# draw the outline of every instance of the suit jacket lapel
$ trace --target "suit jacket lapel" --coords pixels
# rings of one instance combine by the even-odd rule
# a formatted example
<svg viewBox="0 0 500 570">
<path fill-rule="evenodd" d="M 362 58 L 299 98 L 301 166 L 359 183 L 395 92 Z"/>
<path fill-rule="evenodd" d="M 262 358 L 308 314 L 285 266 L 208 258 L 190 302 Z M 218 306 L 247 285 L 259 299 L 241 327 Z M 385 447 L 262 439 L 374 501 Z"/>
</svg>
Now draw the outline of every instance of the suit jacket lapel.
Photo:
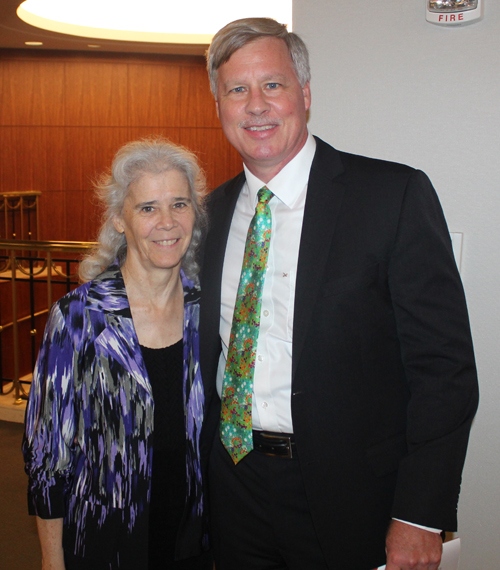
<svg viewBox="0 0 500 570">
<path fill-rule="evenodd" d="M 295 295 L 293 335 L 292 382 L 293 382 L 315 305 L 317 301 L 326 263 L 328 258 L 344 192 L 344 185 L 333 180 L 343 172 L 343 168 L 338 151 L 337 151 L 316 137 L 317 148 L 309 179 L 300 244 Z"/>
<path fill-rule="evenodd" d="M 208 378 L 212 376 L 216 368 L 221 348 L 219 332 L 221 300 L 221 288 L 222 274 L 227 241 L 234 211 L 238 197 L 245 180 L 244 173 L 240 174 L 230 181 L 209 198 L 210 230 L 205 245 L 204 262 L 200 278 L 202 295 L 200 330 L 203 375 Z"/>
<path fill-rule="evenodd" d="M 215 279 L 218 285 L 220 290 L 222 272 L 227 241 L 234 211 L 238 197 L 245 181 L 244 173 L 242 172 L 230 181 L 210 203 L 210 233 L 205 250 L 210 254 L 206 256 L 210 261 L 210 265 L 203 268 L 203 275 L 211 274 L 210 276 L 217 275 L 219 279 Z M 210 279 L 211 284 L 214 279 Z"/>
</svg>

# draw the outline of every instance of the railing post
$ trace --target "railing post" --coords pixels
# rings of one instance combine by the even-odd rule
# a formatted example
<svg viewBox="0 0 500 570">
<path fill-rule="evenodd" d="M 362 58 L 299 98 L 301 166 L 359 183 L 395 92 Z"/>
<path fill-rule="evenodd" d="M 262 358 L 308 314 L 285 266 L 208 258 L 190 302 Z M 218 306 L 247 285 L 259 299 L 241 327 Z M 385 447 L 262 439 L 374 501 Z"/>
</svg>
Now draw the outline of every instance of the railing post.
<svg viewBox="0 0 500 570">
<path fill-rule="evenodd" d="M 47 250 L 47 297 L 49 311 L 52 305 L 52 259 L 51 252 Z"/>
<path fill-rule="evenodd" d="M 7 199 L 4 195 L 3 200 L 4 217 L 5 231 L 5 239 L 9 239 L 8 230 L 8 212 Z"/>
<path fill-rule="evenodd" d="M 29 266 L 29 279 L 30 301 L 30 324 L 31 346 L 31 361 L 32 365 L 31 368 L 33 369 L 35 364 L 36 358 L 36 315 L 35 296 L 35 292 L 34 265 L 34 261 L 31 255 L 28 260 Z"/>
<path fill-rule="evenodd" d="M 12 277 L 11 281 L 12 285 L 12 311 L 13 333 L 14 370 L 14 377 L 13 381 L 15 389 L 15 396 L 17 400 L 20 396 L 20 389 L 19 382 L 20 378 L 19 371 L 19 343 L 18 332 L 17 309 L 17 298 L 16 275 L 16 263 L 14 249 L 10 249 L 10 255 L 11 273 Z"/>
</svg>

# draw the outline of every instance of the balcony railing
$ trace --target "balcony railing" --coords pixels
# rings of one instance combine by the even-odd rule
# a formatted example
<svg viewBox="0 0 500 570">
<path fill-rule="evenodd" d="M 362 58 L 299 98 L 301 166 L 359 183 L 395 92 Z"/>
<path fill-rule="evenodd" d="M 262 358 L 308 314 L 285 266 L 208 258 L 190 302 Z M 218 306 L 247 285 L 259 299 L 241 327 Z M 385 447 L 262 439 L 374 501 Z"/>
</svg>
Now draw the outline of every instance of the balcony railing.
<svg viewBox="0 0 500 570">
<path fill-rule="evenodd" d="M 53 302 L 79 284 L 78 277 L 78 266 L 81 256 L 97 245 L 93 242 L 29 241 L 0 239 L 0 393 L 5 394 L 14 390 L 16 399 L 27 397 L 27 392 L 22 384 L 29 383 L 48 312 Z M 4 383 L 13 385 L 5 388 Z"/>
<path fill-rule="evenodd" d="M 0 239 L 38 239 L 39 217 L 38 207 L 39 199 L 41 195 L 41 191 L 24 191 L 20 192 L 0 192 Z"/>
</svg>

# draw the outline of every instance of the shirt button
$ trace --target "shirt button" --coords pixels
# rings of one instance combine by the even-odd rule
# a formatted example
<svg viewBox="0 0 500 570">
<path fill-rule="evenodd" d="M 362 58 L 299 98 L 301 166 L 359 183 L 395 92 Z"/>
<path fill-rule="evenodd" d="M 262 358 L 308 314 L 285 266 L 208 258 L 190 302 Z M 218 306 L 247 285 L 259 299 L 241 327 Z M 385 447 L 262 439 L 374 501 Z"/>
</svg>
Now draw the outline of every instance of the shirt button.
<svg viewBox="0 0 500 570">
<path fill-rule="evenodd" d="M 267 409 L 268 405 L 268 403 L 267 402 L 263 402 L 261 405 L 261 406 L 263 409 Z"/>
<path fill-rule="evenodd" d="M 263 311 L 263 313 L 265 317 L 269 316 L 269 309 L 268 311 L 267 309 Z"/>
<path fill-rule="evenodd" d="M 265 358 L 261 355 L 258 355 L 258 359 L 261 363 L 264 359 Z"/>
</svg>

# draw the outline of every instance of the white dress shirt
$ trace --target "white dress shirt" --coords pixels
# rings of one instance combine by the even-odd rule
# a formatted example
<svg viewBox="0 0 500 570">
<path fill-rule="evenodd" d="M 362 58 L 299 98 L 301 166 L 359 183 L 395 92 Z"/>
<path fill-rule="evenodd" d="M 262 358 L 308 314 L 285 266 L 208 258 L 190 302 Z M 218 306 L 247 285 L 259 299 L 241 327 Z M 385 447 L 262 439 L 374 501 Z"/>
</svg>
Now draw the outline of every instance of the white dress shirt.
<svg viewBox="0 0 500 570">
<path fill-rule="evenodd" d="M 222 279 L 220 332 L 223 350 L 219 361 L 217 388 L 220 396 L 226 362 L 230 333 L 248 229 L 256 207 L 258 190 L 265 185 L 275 194 L 269 203 L 272 217 L 272 228 L 266 275 L 262 295 L 261 316 L 256 355 L 252 409 L 253 428 L 276 432 L 293 433 L 291 406 L 292 341 L 295 288 L 299 248 L 308 180 L 316 146 L 314 138 L 309 134 L 307 141 L 299 153 L 266 185 L 245 168 L 246 181 L 236 204 L 226 248 Z"/>
</svg>

